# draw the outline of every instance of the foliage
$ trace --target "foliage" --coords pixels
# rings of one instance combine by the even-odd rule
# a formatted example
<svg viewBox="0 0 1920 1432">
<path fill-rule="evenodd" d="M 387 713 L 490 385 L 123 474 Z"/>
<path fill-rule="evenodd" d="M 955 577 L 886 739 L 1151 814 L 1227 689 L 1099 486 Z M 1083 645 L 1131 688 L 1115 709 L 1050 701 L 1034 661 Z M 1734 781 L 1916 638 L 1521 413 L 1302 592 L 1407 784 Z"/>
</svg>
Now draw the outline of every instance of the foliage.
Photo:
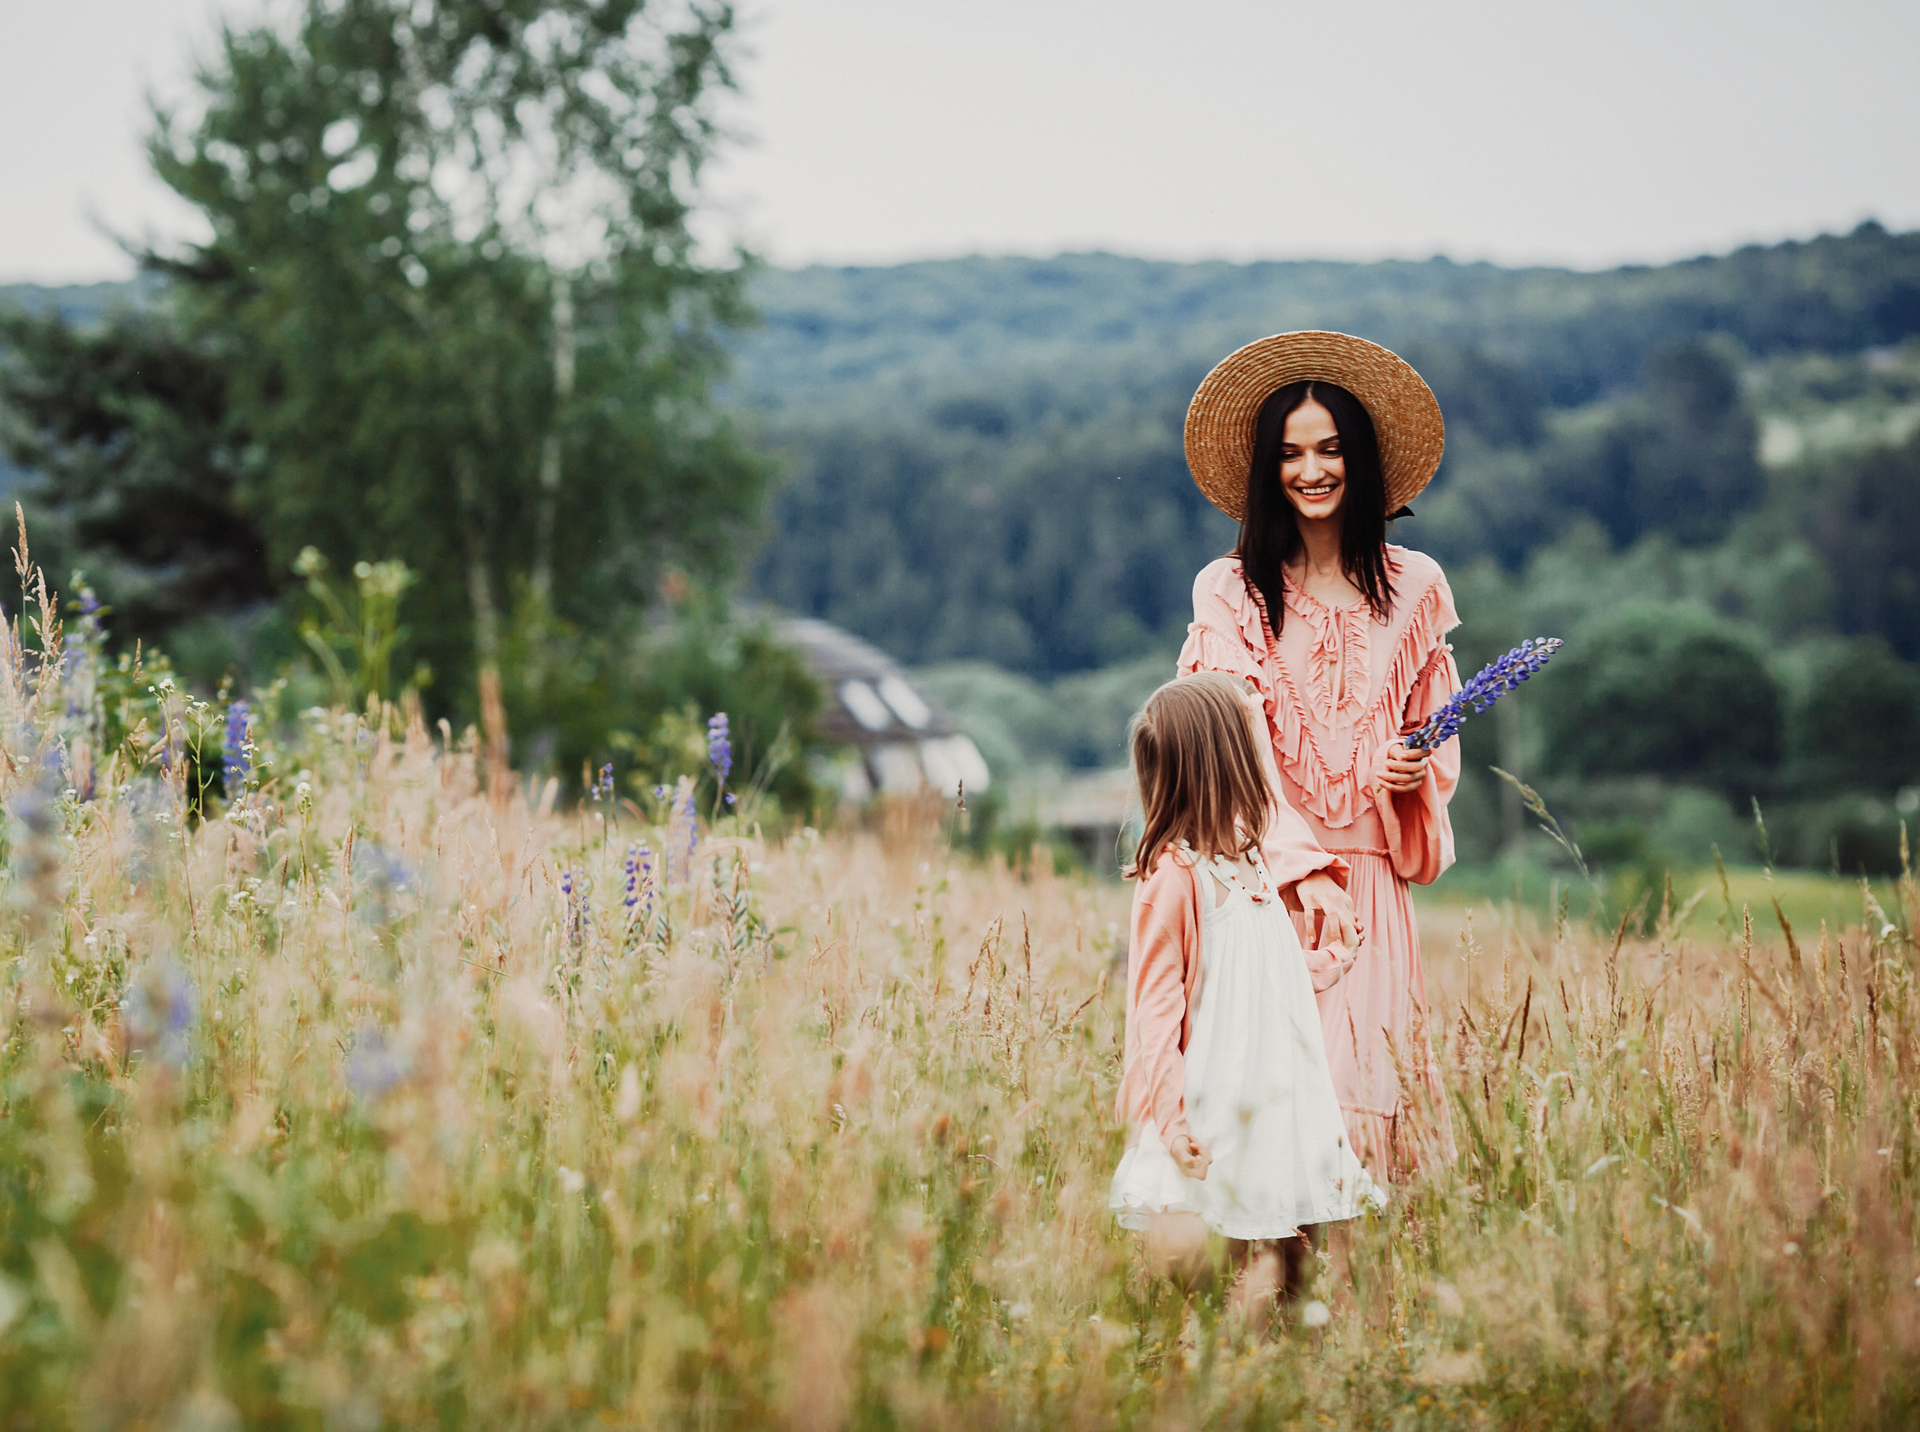
<svg viewBox="0 0 1920 1432">
<path fill-rule="evenodd" d="M 784 408 L 833 408 L 850 393 L 999 398 L 1003 378 L 1035 379 L 1042 400 L 1060 393 L 1136 394 L 1179 376 L 1181 402 L 1217 357 L 1268 332 L 1319 327 L 1370 335 L 1399 351 L 1425 341 L 1465 352 L 1439 395 L 1451 419 L 1453 392 L 1474 388 L 1481 412 L 1504 407 L 1514 393 L 1536 394 L 1550 408 L 1576 408 L 1635 385 L 1652 354 L 1710 333 L 1722 333 L 1753 354 L 1848 354 L 1920 333 L 1920 233 L 1891 234 L 1871 221 L 1851 232 L 1658 266 L 1587 272 L 1431 261 L 1360 264 L 1317 261 L 1183 264 L 1090 253 L 1047 259 L 978 257 L 875 268 L 821 267 L 764 274 L 755 290 L 767 324 L 741 351 L 739 373 L 746 390 Z M 1476 368 L 1490 362 L 1526 375 L 1515 389 L 1503 373 L 1490 385 L 1475 379 Z"/>
<path fill-rule="evenodd" d="M 327 560 L 316 548 L 303 548 L 294 569 L 305 581 L 312 608 L 299 627 L 302 641 L 319 660 L 331 686 L 334 704 L 357 709 L 372 699 L 379 703 L 397 696 L 390 683 L 391 654 L 407 633 L 398 620 L 401 599 L 415 578 L 402 562 L 356 563 L 353 570 L 354 587 L 344 600 L 327 579 Z M 407 685 L 417 691 L 431 676 L 422 668 Z"/>
<path fill-rule="evenodd" d="M 1793 756 L 1803 769 L 1831 783 L 1883 788 L 1920 780 L 1920 671 L 1893 656 L 1885 643 L 1873 638 L 1820 644 L 1791 721 Z"/>
<path fill-rule="evenodd" d="M 1069 424 L 1053 420 L 1044 388 L 1008 398 L 1030 409 L 1028 421 L 1002 431 L 945 407 L 933 421 L 893 413 L 877 388 L 871 413 L 780 418 L 774 430 L 791 470 L 772 500 L 771 523 L 780 535 L 759 556 L 756 589 L 788 609 L 828 618 L 919 662 L 971 657 L 1033 674 L 1064 673 L 1134 656 L 1153 639 L 1187 624 L 1193 572 L 1232 543 L 1232 526 L 1193 488 L 1178 452 L 1179 408 L 1163 394 L 1142 412 L 1116 401 Z"/>
<path fill-rule="evenodd" d="M 45 518 L 35 523 L 55 572 L 84 563 L 102 598 L 116 613 L 116 634 L 123 643 L 153 639 L 192 617 L 241 609 L 272 596 L 277 582 L 267 568 L 262 533 L 234 501 L 240 442 L 229 413 L 226 372 L 208 347 L 184 336 L 163 308 L 111 307 L 96 327 L 77 327 L 55 312 L 0 311 L 0 339 L 7 351 L 0 368 L 0 404 L 13 419 L 0 436 L 6 455 L 32 472 L 22 497 Z"/>
<path fill-rule="evenodd" d="M 276 574 L 312 545 L 340 569 L 363 560 L 401 560 L 422 579 L 402 665 L 430 663 L 444 703 L 464 702 L 475 661 L 496 661 L 505 612 L 526 584 L 561 617 L 582 624 L 643 605 L 670 562 L 722 572 L 736 531 L 756 515 L 762 474 L 706 400 L 721 363 L 716 327 L 740 319 L 740 269 L 704 266 L 687 227 L 694 183 L 713 139 L 707 94 L 728 81 L 722 47 L 732 16 L 723 8 L 551 0 L 313 3 L 286 29 L 229 30 L 202 78 L 205 110 L 191 119 L 161 114 L 151 150 L 156 172 L 209 220 L 211 241 L 152 261 L 171 275 L 184 328 L 225 374 L 228 418 L 247 440 L 234 502 L 261 529 Z"/>
<path fill-rule="evenodd" d="M 591 631 L 573 628 L 527 604 L 517 613 L 506 649 L 506 701 L 514 729 L 528 733 L 529 756 L 536 767 L 591 772 L 612 760 L 629 795 L 645 800 L 654 786 L 692 776 L 701 790 L 701 808 L 710 810 L 717 795 L 708 761 L 707 717 L 723 710 L 730 718 L 737 788 L 772 796 L 775 810 L 806 817 L 822 799 L 809 776 L 809 758 L 821 749 L 816 721 L 824 695 L 797 652 L 779 642 L 767 624 L 730 619 L 723 602 L 706 593 L 673 607 L 655 627 L 608 620 Z"/>
<path fill-rule="evenodd" d="M 1758 427 L 1742 401 L 1734 365 L 1700 342 L 1688 342 L 1653 354 L 1641 390 L 1596 430 L 1576 434 L 1565 454 L 1548 456 L 1544 484 L 1565 502 L 1597 519 L 1618 546 L 1627 546 L 1646 534 L 1664 533 L 1686 546 L 1722 539 L 1740 514 L 1758 505 L 1766 490 L 1756 451 Z"/>
<path fill-rule="evenodd" d="M 1556 765 L 1580 775 L 1636 772 L 1713 777 L 1740 774 L 1775 761 L 1781 749 L 1781 697 L 1758 654 L 1707 616 L 1669 608 L 1628 608 L 1590 632 L 1539 680 L 1545 743 Z"/>
<path fill-rule="evenodd" d="M 1784 477 L 1791 517 L 1800 523 L 1832 577 L 1834 621 L 1842 632 L 1883 637 L 1907 661 L 1920 660 L 1920 551 L 1909 535 L 1920 528 L 1920 430 L 1899 447 L 1870 449 L 1833 460 L 1809 462 Z"/>
<path fill-rule="evenodd" d="M 655 823 L 601 808 L 546 815 L 511 781 L 488 786 L 477 751 L 437 748 L 421 725 L 317 711 L 267 752 L 263 779 L 195 827 L 182 786 L 144 758 L 80 798 L 43 779 L 77 737 L 66 663 L 0 653 L 0 795 L 8 831 L 0 940 L 0 1417 L 25 1425 L 761 1426 L 1354 1426 L 1511 1428 L 1905 1426 L 1918 1410 L 1920 1016 L 1913 879 L 1851 929 L 1780 941 L 1751 926 L 1700 939 L 1663 911 L 1644 938 L 1493 908 L 1435 950 L 1428 983 L 1461 1152 L 1348 1233 L 1309 1294 L 1330 1308 L 1324 1324 L 1247 1337 L 1225 1318 L 1220 1286 L 1189 1298 L 1147 1275 L 1103 1204 L 1123 1137 L 1109 1111 L 1120 1058 L 1125 890 L 959 859 L 903 811 L 873 833 L 760 841 L 744 817 Z"/>
<path fill-rule="evenodd" d="M 1049 767 L 1077 769 L 1108 768 L 1126 764 L 1126 727 L 1151 693 L 1174 674 L 1172 650 L 1089 671 L 1075 673 L 1044 683 L 976 662 L 955 662 L 915 670 L 914 679 L 975 741 L 993 772 L 1015 777 L 1042 773 Z"/>
</svg>

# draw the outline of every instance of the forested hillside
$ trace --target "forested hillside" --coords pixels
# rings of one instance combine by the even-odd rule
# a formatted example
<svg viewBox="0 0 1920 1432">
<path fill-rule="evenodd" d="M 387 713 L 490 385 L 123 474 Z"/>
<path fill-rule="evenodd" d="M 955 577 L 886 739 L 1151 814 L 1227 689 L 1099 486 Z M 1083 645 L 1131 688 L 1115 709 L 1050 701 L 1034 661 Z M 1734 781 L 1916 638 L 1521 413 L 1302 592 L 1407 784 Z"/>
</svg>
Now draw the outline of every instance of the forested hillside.
<svg viewBox="0 0 1920 1432">
<path fill-rule="evenodd" d="M 1749 805 L 1763 802 L 1774 857 L 1806 865 L 1885 868 L 1898 862 L 1899 819 L 1920 808 L 1920 395 L 1920 237 L 1865 225 L 1852 234 L 1651 268 L 1582 273 L 1447 263 L 1180 265 L 1098 255 L 765 273 L 756 288 L 765 326 L 740 345 L 735 383 L 786 464 L 754 581 L 772 601 L 842 623 L 915 663 L 1005 762 L 1118 763 L 1125 713 L 1166 664 L 1188 618 L 1191 575 L 1235 536 L 1189 481 L 1179 441 L 1185 402 L 1210 364 L 1241 343 L 1284 328 L 1329 327 L 1381 340 L 1415 362 L 1436 389 L 1448 422 L 1448 460 L 1394 540 L 1433 551 L 1451 571 L 1465 624 L 1455 638 L 1462 664 L 1477 665 L 1525 634 L 1562 634 L 1574 645 L 1532 692 L 1521 724 L 1468 726 L 1470 771 L 1498 762 L 1544 782 L 1608 864 L 1761 857 Z M 1476 776 L 1456 803 L 1464 853 L 1485 858 L 1515 834 L 1491 780 Z"/>
<path fill-rule="evenodd" d="M 1659 531 L 1688 546 L 1720 540 L 1765 499 L 1754 411 L 1739 382 L 1753 360 L 1885 349 L 1920 331 L 1920 234 L 1893 235 L 1869 224 L 1849 235 L 1664 266 L 1592 274 L 1447 263 L 1183 265 L 1096 255 L 765 273 L 754 291 L 765 322 L 738 350 L 737 391 L 767 415 L 768 436 L 790 461 L 756 579 L 766 596 L 846 624 L 911 660 L 973 656 L 1042 674 L 1080 669 L 1135 652 L 1144 639 L 1182 624 L 1190 573 L 1231 541 L 1231 528 L 1194 493 L 1179 448 L 1183 406 L 1208 365 L 1236 345 L 1281 329 L 1323 326 L 1373 337 L 1414 360 L 1438 392 L 1449 424 L 1449 459 L 1433 492 L 1395 536 L 1455 563 L 1484 553 L 1513 568 L 1584 514 L 1620 546 Z M 1893 637 L 1892 616 L 1860 620 Z M 1843 376 L 1828 399 L 1854 396 Z"/>
<path fill-rule="evenodd" d="M 746 585 L 779 607 L 839 622 L 920 667 L 1001 767 L 1117 764 L 1125 715 L 1167 664 L 1188 618 L 1191 575 L 1235 536 L 1189 481 L 1179 441 L 1185 402 L 1209 365 L 1238 344 L 1288 327 L 1340 328 L 1382 341 L 1411 359 L 1436 388 L 1449 426 L 1446 464 L 1393 539 L 1434 552 L 1449 568 L 1465 624 L 1454 638 L 1463 666 L 1475 666 L 1524 635 L 1560 634 L 1571 647 L 1528 696 L 1523 722 L 1468 725 L 1469 770 L 1497 762 L 1543 783 L 1609 861 L 1703 860 L 1711 845 L 1758 856 L 1750 801 L 1769 810 L 1772 853 L 1800 864 L 1885 868 L 1898 862 L 1899 820 L 1920 805 L 1920 237 L 1865 225 L 1849 235 L 1604 274 L 1429 263 L 1172 264 L 1097 255 L 760 272 L 751 291 L 762 321 L 734 337 L 728 400 L 751 417 L 778 473 Z M 229 458 L 201 417 L 162 394 L 172 416 L 151 430 L 181 452 L 111 457 L 139 478 L 222 492 Z M 1480 777 L 1455 802 L 1464 853 L 1485 856 L 1514 838 L 1516 812 Z M 151 287 L 0 293 L 21 309 L 59 311 L 83 327 L 116 303 L 152 297 Z M 117 433 L 154 402 L 147 362 L 125 395 L 102 373 L 100 420 Z M 123 324 L 132 351 L 170 352 L 168 328 Z M 191 587 L 178 561 L 152 568 L 166 591 Z M 605 541 L 584 530 L 569 539 L 611 561 Z"/>
</svg>

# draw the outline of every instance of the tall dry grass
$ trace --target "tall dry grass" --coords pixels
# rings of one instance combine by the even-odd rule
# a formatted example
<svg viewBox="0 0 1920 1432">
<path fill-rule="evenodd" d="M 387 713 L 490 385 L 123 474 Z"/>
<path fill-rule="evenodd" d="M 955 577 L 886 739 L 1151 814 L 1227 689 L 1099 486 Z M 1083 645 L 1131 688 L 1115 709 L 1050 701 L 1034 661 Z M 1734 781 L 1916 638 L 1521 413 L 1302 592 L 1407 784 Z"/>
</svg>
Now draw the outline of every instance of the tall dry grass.
<svg viewBox="0 0 1920 1432">
<path fill-rule="evenodd" d="M 897 810 L 868 829 L 766 840 L 742 817 L 697 829 L 594 806 L 568 812 L 396 713 L 312 712 L 269 750 L 265 785 L 197 814 L 171 723 L 192 718 L 168 692 L 118 751 L 88 747 L 103 727 L 71 699 L 76 663 L 43 664 L 15 643 L 0 657 L 0 781 L 9 808 L 0 1120 L 0 1414 L 15 1427 L 1134 1426 L 1908 1426 L 1920 1410 L 1920 1251 L 1915 1248 L 1915 883 L 1855 928 L 1787 941 L 1777 923 L 1702 941 L 1668 930 L 1620 940 L 1525 911 L 1483 909 L 1459 940 L 1428 930 L 1460 1156 L 1351 1235 L 1351 1286 L 1321 1281 L 1328 1323 L 1250 1339 L 1225 1324 L 1218 1292 L 1191 1301 L 1145 1275 L 1103 1204 L 1123 1138 L 1109 1111 L 1118 1069 L 1126 889 L 954 856 L 933 821 Z M 626 854 L 638 841 L 653 864 L 629 909 Z"/>
</svg>

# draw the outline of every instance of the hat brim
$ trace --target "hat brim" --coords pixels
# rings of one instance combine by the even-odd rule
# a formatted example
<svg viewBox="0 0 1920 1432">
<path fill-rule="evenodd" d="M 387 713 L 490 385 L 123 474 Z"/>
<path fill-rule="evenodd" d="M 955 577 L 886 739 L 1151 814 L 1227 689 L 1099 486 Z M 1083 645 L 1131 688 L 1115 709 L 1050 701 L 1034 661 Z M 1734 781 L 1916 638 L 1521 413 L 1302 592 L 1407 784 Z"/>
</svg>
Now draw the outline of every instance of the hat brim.
<svg viewBox="0 0 1920 1432">
<path fill-rule="evenodd" d="M 1388 513 L 1407 505 L 1432 479 L 1444 450 L 1444 422 L 1434 394 L 1413 368 L 1385 347 L 1348 335 L 1323 330 L 1276 334 L 1247 345 L 1222 360 L 1201 383 L 1187 411 L 1184 434 L 1185 454 L 1196 484 L 1212 503 L 1237 521 L 1243 520 L 1257 412 L 1277 389 L 1306 379 L 1330 382 L 1348 390 L 1368 409 L 1378 437 Z"/>
</svg>

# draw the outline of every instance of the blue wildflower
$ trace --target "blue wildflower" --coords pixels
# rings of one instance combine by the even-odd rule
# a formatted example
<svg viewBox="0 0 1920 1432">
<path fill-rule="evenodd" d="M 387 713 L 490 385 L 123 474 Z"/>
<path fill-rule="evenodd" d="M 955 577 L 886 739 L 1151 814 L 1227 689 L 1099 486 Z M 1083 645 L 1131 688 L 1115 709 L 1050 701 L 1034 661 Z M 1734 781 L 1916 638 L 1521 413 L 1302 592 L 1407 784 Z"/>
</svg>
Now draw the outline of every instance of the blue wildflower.
<svg viewBox="0 0 1920 1432">
<path fill-rule="evenodd" d="M 1468 710 L 1484 712 L 1502 695 L 1511 692 L 1541 669 L 1565 643 L 1558 638 L 1534 638 L 1525 641 L 1478 672 L 1416 731 L 1404 741 L 1413 750 L 1436 748 L 1457 733 Z"/>
<path fill-rule="evenodd" d="M 345 1063 L 345 1080 L 353 1093 L 364 1099 L 374 1099 L 387 1092 L 404 1080 L 411 1071 L 411 1060 L 406 1051 L 395 1048 L 377 1026 L 368 1023 L 358 1031 Z"/>
<path fill-rule="evenodd" d="M 562 873 L 560 886 L 563 897 L 563 929 L 568 943 L 576 943 L 583 937 L 590 913 L 584 872 L 569 870 Z"/>
<path fill-rule="evenodd" d="M 624 904 L 629 920 L 650 914 L 652 906 L 652 851 L 643 843 L 636 842 L 628 847 L 624 864 Z"/>
<path fill-rule="evenodd" d="M 691 877 L 692 861 L 699 841 L 698 822 L 695 804 L 695 783 L 691 776 L 681 776 L 677 783 L 669 813 L 667 843 L 665 856 L 670 878 L 672 858 L 684 844 L 685 860 L 682 878 Z"/>
<path fill-rule="evenodd" d="M 614 786 L 612 763 L 603 764 L 591 789 L 592 799 L 596 802 L 611 799 Z"/>
<path fill-rule="evenodd" d="M 733 760 L 728 717 L 724 711 L 715 714 L 708 720 L 708 757 L 720 786 L 724 788 L 730 774 Z"/>
<path fill-rule="evenodd" d="M 246 700 L 235 700 L 228 705 L 224 739 L 224 782 L 228 800 L 237 799 L 249 780 L 252 772 L 253 745 L 250 738 L 250 709 Z"/>
<path fill-rule="evenodd" d="M 185 1067 L 191 1058 L 191 1042 L 195 1016 L 194 989 L 185 971 L 170 957 L 151 962 L 136 980 L 131 982 L 122 1006 L 124 1023 L 130 1047 L 176 1069 Z"/>
<path fill-rule="evenodd" d="M 372 887 L 398 893 L 408 892 L 416 888 L 417 874 L 404 858 L 376 840 L 361 840 L 356 842 L 353 854 L 353 873 Z"/>
</svg>

